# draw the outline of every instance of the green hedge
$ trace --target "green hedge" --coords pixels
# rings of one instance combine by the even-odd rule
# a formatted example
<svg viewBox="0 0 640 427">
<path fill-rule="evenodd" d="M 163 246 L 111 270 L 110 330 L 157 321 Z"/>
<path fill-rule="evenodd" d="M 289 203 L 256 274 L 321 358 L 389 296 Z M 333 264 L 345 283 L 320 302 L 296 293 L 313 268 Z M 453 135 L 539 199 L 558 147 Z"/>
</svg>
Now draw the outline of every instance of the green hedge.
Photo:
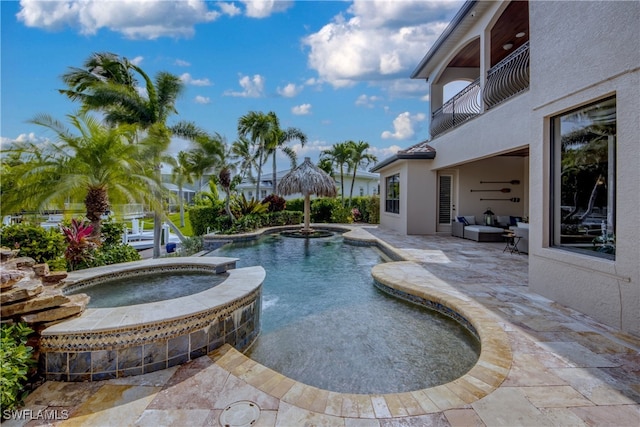
<svg viewBox="0 0 640 427">
<path fill-rule="evenodd" d="M 337 198 L 319 198 L 311 200 L 311 218 L 312 222 L 342 223 L 348 223 L 352 221 L 363 222 L 373 224 L 378 224 L 380 216 L 380 200 L 378 196 L 358 196 L 350 200 L 345 200 L 347 211 L 342 207 L 341 200 Z M 304 212 L 304 200 L 300 198 L 287 201 L 287 210 Z M 360 217 L 356 217 L 351 213 L 354 208 L 358 209 Z"/>
<path fill-rule="evenodd" d="M 302 222 L 303 214 L 302 212 L 294 211 L 280 211 L 263 214 L 250 214 L 238 219 L 230 228 L 221 231 L 224 234 L 234 234 L 253 231 L 263 227 L 268 227 L 290 225 L 297 225 Z"/>
<path fill-rule="evenodd" d="M 200 236 L 207 233 L 207 227 L 209 231 L 213 231 L 217 229 L 219 218 L 224 216 L 222 212 L 224 207 L 223 203 L 216 203 L 216 206 L 195 206 L 188 209 L 188 216 L 194 236 Z"/>
</svg>

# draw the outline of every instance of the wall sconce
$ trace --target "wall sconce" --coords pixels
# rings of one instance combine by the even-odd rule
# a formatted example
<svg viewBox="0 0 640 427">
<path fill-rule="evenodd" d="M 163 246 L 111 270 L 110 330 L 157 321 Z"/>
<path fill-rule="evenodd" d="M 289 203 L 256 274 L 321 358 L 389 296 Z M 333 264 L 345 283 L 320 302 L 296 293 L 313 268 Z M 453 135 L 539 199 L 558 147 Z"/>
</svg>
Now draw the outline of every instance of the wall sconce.
<svg viewBox="0 0 640 427">
<path fill-rule="evenodd" d="M 508 42 L 506 43 L 502 46 L 504 50 L 509 50 L 513 47 L 513 43 L 512 42 Z"/>
</svg>

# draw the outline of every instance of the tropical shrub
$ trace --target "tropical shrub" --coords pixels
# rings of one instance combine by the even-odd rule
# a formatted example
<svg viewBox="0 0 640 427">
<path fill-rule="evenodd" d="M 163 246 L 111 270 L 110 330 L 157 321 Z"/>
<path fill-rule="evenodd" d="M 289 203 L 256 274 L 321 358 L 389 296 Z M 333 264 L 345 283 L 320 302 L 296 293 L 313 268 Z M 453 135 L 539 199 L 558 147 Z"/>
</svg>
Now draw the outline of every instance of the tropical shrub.
<svg viewBox="0 0 640 427">
<path fill-rule="evenodd" d="M 353 222 L 352 209 L 348 207 L 340 205 L 334 208 L 331 213 L 330 221 L 326 221 L 329 222 L 336 223 L 340 223 L 344 224 Z"/>
<path fill-rule="evenodd" d="M 60 226 L 66 239 L 67 247 L 64 254 L 70 271 L 74 271 L 82 264 L 90 264 L 94 257 L 96 249 L 99 245 L 90 237 L 94 227 L 88 222 L 78 220 L 74 218 L 71 222 L 70 226 Z"/>
<path fill-rule="evenodd" d="M 23 323 L 15 324 L 2 324 L 0 336 L 0 398 L 2 410 L 10 410 L 15 408 L 20 405 L 27 393 L 23 390 L 28 378 L 29 371 L 35 362 L 32 358 L 33 348 L 26 345 L 28 337 L 34 331 Z"/>
<path fill-rule="evenodd" d="M 113 245 L 104 245 L 101 247 L 97 248 L 92 258 L 84 261 L 84 262 L 77 266 L 77 269 L 88 268 L 140 260 L 141 256 L 135 248 L 127 244 L 117 244 Z"/>
<path fill-rule="evenodd" d="M 62 233 L 56 229 L 45 229 L 37 225 L 24 222 L 3 227 L 0 233 L 0 238 L 2 245 L 14 249 L 19 249 L 19 255 L 32 258 L 38 263 L 49 263 L 51 268 L 53 264 L 59 264 L 59 260 L 63 260 L 63 256 L 65 248 L 65 239 Z"/>
<path fill-rule="evenodd" d="M 243 193 L 239 196 L 234 198 L 231 202 L 231 208 L 232 212 L 236 218 L 240 218 L 247 215 L 256 214 L 266 213 L 268 210 L 268 205 L 262 203 L 254 198 L 247 200 Z"/>
<path fill-rule="evenodd" d="M 278 195 L 272 194 L 262 200 L 261 204 L 268 204 L 268 212 L 277 212 L 285 210 L 286 206 L 286 200 Z"/>
<path fill-rule="evenodd" d="M 197 253 L 204 250 L 204 240 L 202 236 L 197 236 L 193 237 L 189 237 L 183 242 L 181 246 L 181 253 L 178 255 L 185 256 L 189 256 Z"/>
<path fill-rule="evenodd" d="M 106 246 L 111 246 L 118 245 L 122 243 L 122 237 L 125 231 L 125 224 L 122 222 L 116 222 L 112 220 L 102 222 L 101 228 L 101 236 L 102 244 Z"/>
<path fill-rule="evenodd" d="M 377 196 L 372 196 L 369 200 L 369 210 L 368 208 L 369 216 L 366 222 L 372 224 L 380 224 L 380 198 Z"/>
</svg>

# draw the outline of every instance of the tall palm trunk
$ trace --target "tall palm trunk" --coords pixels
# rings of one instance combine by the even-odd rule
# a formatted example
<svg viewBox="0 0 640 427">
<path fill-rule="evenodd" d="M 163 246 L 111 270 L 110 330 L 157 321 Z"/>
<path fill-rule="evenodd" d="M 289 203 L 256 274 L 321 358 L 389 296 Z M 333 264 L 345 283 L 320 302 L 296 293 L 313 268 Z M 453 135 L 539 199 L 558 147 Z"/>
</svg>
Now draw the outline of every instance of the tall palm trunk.
<svg viewBox="0 0 640 427">
<path fill-rule="evenodd" d="M 184 203 L 183 190 L 182 185 L 179 185 L 179 203 L 180 221 L 180 225 L 183 229 L 185 226 L 184 205 Z"/>
<path fill-rule="evenodd" d="M 107 211 L 109 206 L 107 189 L 106 186 L 101 186 L 97 187 L 90 187 L 85 200 L 86 214 L 87 218 L 91 221 L 93 228 L 91 235 L 94 237 L 99 237 L 101 232 L 101 216 Z"/>
<path fill-rule="evenodd" d="M 256 199 L 260 201 L 260 189 L 261 177 L 263 161 L 263 151 L 264 151 L 261 147 L 260 152 L 257 174 Z"/>
<path fill-rule="evenodd" d="M 275 149 L 274 151 L 273 155 L 273 159 L 272 186 L 272 194 L 276 194 L 277 192 L 277 185 L 276 181 L 277 177 L 276 166 L 276 155 L 277 151 Z"/>
<path fill-rule="evenodd" d="M 155 202 L 159 204 L 154 208 L 154 224 L 153 233 L 154 237 L 153 248 L 153 258 L 155 259 L 160 258 L 161 252 L 162 226 L 163 214 L 161 205 L 162 203 L 160 194 L 156 193 L 154 196 Z M 160 184 L 161 182 L 161 167 L 158 163 L 155 167 L 156 178 Z"/>
</svg>

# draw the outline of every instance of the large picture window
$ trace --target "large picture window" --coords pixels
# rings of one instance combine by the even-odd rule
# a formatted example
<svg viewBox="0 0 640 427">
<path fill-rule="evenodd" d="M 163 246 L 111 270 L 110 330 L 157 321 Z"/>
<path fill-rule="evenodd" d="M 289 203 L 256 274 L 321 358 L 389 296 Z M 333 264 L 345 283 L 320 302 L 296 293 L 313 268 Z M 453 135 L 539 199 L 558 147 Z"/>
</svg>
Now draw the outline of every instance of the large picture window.
<svg viewBox="0 0 640 427">
<path fill-rule="evenodd" d="M 616 182 L 615 159 L 616 137 L 616 98 L 609 98 L 555 117 L 551 121 L 553 160 L 552 191 L 552 245 L 584 253 L 614 259 L 616 250 L 615 239 L 615 194 Z"/>
<path fill-rule="evenodd" d="M 398 214 L 399 212 L 400 183 L 399 178 L 399 174 L 395 174 L 386 178 L 386 190 L 385 211 Z"/>
</svg>

